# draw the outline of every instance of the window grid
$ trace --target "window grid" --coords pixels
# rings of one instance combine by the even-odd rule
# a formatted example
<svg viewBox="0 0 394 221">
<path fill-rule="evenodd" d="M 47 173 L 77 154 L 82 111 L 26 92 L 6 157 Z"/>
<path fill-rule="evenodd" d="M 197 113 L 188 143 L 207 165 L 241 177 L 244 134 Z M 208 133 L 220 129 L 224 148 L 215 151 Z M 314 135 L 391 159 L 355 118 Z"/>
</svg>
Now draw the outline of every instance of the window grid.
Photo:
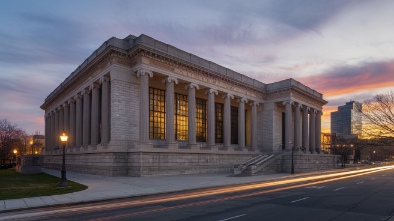
<svg viewBox="0 0 394 221">
<path fill-rule="evenodd" d="M 220 103 L 215 103 L 215 140 L 216 143 L 223 143 L 223 111 L 224 105 Z"/>
<path fill-rule="evenodd" d="M 231 143 L 234 144 L 238 144 L 238 107 L 231 106 Z"/>
<path fill-rule="evenodd" d="M 199 142 L 206 142 L 207 132 L 207 101 L 203 99 L 196 98 L 196 140 Z"/>
<path fill-rule="evenodd" d="M 165 108 L 165 90 L 162 90 L 154 88 L 149 88 L 150 91 L 149 96 L 150 107 L 149 108 L 150 119 L 149 124 L 149 133 L 150 139 L 165 139 L 166 121 L 165 117 L 166 113 Z"/>
<path fill-rule="evenodd" d="M 175 127 L 175 139 L 178 140 L 188 140 L 188 96 L 186 95 L 179 94 L 175 94 L 175 123 L 174 121 Z"/>
</svg>

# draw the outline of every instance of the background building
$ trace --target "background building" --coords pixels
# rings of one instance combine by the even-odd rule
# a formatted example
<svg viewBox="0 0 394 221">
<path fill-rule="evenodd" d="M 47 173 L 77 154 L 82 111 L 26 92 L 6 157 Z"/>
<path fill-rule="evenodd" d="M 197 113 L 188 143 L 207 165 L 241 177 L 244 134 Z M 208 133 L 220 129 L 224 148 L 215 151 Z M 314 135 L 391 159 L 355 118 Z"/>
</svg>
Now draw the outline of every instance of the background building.
<svg viewBox="0 0 394 221">
<path fill-rule="evenodd" d="M 360 136 L 362 132 L 362 104 L 355 101 L 346 102 L 346 104 L 338 107 L 338 111 L 331 112 L 331 133 L 335 133 L 338 136 L 343 136 L 344 138 L 349 137 Z"/>
</svg>

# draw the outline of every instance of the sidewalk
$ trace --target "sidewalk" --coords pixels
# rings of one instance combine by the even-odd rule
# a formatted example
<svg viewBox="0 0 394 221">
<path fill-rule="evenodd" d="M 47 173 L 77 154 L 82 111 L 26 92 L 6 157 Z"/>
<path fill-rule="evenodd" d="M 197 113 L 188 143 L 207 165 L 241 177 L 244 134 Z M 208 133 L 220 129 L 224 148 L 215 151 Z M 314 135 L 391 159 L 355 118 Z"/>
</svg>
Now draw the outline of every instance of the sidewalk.
<svg viewBox="0 0 394 221">
<path fill-rule="evenodd" d="M 172 192 L 203 188 L 222 186 L 249 183 L 267 180 L 284 178 L 290 176 L 289 174 L 274 174 L 245 177 L 232 177 L 230 173 L 212 174 L 179 175 L 161 176 L 139 177 L 115 177 L 77 173 L 69 171 L 67 171 L 67 179 L 89 186 L 88 189 L 82 191 L 60 195 L 47 196 L 6 200 L 0 200 L 0 212 L 18 209 L 57 205 L 97 201 L 111 199 Z M 60 177 L 60 171 L 45 169 L 41 169 L 45 173 Z"/>
<path fill-rule="evenodd" d="M 88 189 L 82 191 L 59 195 L 46 196 L 6 200 L 0 200 L 0 213 L 13 210 L 30 208 L 48 206 L 88 202 L 136 196 L 148 195 L 173 192 L 213 187 L 242 184 L 287 178 L 301 176 L 307 176 L 319 174 L 325 174 L 357 169 L 358 165 L 344 169 L 337 169 L 297 174 L 293 175 L 285 173 L 272 174 L 243 177 L 233 177 L 231 173 L 207 174 L 179 175 L 139 177 L 114 177 L 99 175 L 86 174 L 67 171 L 67 179 L 73 181 L 86 185 Z M 61 171 L 45 169 L 43 167 L 42 172 L 55 176 L 60 177 Z"/>
</svg>

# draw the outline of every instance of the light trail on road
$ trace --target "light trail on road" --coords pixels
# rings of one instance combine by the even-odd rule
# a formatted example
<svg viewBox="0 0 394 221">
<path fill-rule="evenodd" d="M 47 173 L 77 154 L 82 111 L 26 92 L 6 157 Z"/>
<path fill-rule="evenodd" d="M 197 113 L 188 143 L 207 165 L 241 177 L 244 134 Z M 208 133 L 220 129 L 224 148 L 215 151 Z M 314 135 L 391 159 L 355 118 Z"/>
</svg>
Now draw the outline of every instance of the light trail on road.
<svg viewBox="0 0 394 221">
<path fill-rule="evenodd" d="M 99 205 L 95 205 L 87 207 L 57 208 L 47 211 L 35 211 L 28 213 L 12 215 L 5 217 L 0 217 L 0 219 L 4 218 L 9 219 L 22 219 L 29 220 L 54 218 L 66 214 L 82 214 L 88 212 L 100 212 L 107 210 L 150 205 L 155 204 L 189 199 L 208 196 L 225 194 L 270 187 L 277 187 L 273 189 L 260 191 L 232 196 L 224 197 L 212 200 L 208 200 L 176 206 L 158 209 L 154 209 L 103 218 L 93 220 L 108 220 L 164 211 L 168 210 L 200 205 L 228 200 L 240 198 L 291 189 L 309 186 L 360 176 L 388 170 L 394 169 L 394 166 L 385 166 L 383 167 L 373 168 L 320 175 L 304 177 L 299 177 L 291 179 L 274 181 L 264 181 L 260 183 L 245 184 L 241 186 L 229 187 L 224 187 L 207 190 L 198 190 L 192 193 L 180 193 L 169 196 L 152 196 L 141 199 L 131 199 L 132 201 Z M 281 185 L 295 184 L 291 186 L 280 187 Z"/>
</svg>

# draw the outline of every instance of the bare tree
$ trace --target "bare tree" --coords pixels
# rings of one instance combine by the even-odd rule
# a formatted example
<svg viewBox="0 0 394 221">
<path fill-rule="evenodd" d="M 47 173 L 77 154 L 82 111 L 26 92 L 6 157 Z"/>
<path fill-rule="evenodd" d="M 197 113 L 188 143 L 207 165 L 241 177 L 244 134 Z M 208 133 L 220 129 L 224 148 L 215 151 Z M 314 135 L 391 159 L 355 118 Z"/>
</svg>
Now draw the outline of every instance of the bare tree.
<svg viewBox="0 0 394 221">
<path fill-rule="evenodd" d="M 364 122 L 363 123 L 363 132 L 367 137 L 378 138 L 385 138 L 394 137 L 394 91 L 391 91 L 385 94 L 380 94 L 376 95 L 371 99 L 364 101 L 362 107 L 362 114 Z"/>
<path fill-rule="evenodd" d="M 1 165 L 5 164 L 6 160 L 12 158 L 14 155 L 13 150 L 16 149 L 20 154 L 25 145 L 27 135 L 25 131 L 20 128 L 15 124 L 13 124 L 6 119 L 1 119 L 0 122 L 0 163 Z"/>
</svg>

